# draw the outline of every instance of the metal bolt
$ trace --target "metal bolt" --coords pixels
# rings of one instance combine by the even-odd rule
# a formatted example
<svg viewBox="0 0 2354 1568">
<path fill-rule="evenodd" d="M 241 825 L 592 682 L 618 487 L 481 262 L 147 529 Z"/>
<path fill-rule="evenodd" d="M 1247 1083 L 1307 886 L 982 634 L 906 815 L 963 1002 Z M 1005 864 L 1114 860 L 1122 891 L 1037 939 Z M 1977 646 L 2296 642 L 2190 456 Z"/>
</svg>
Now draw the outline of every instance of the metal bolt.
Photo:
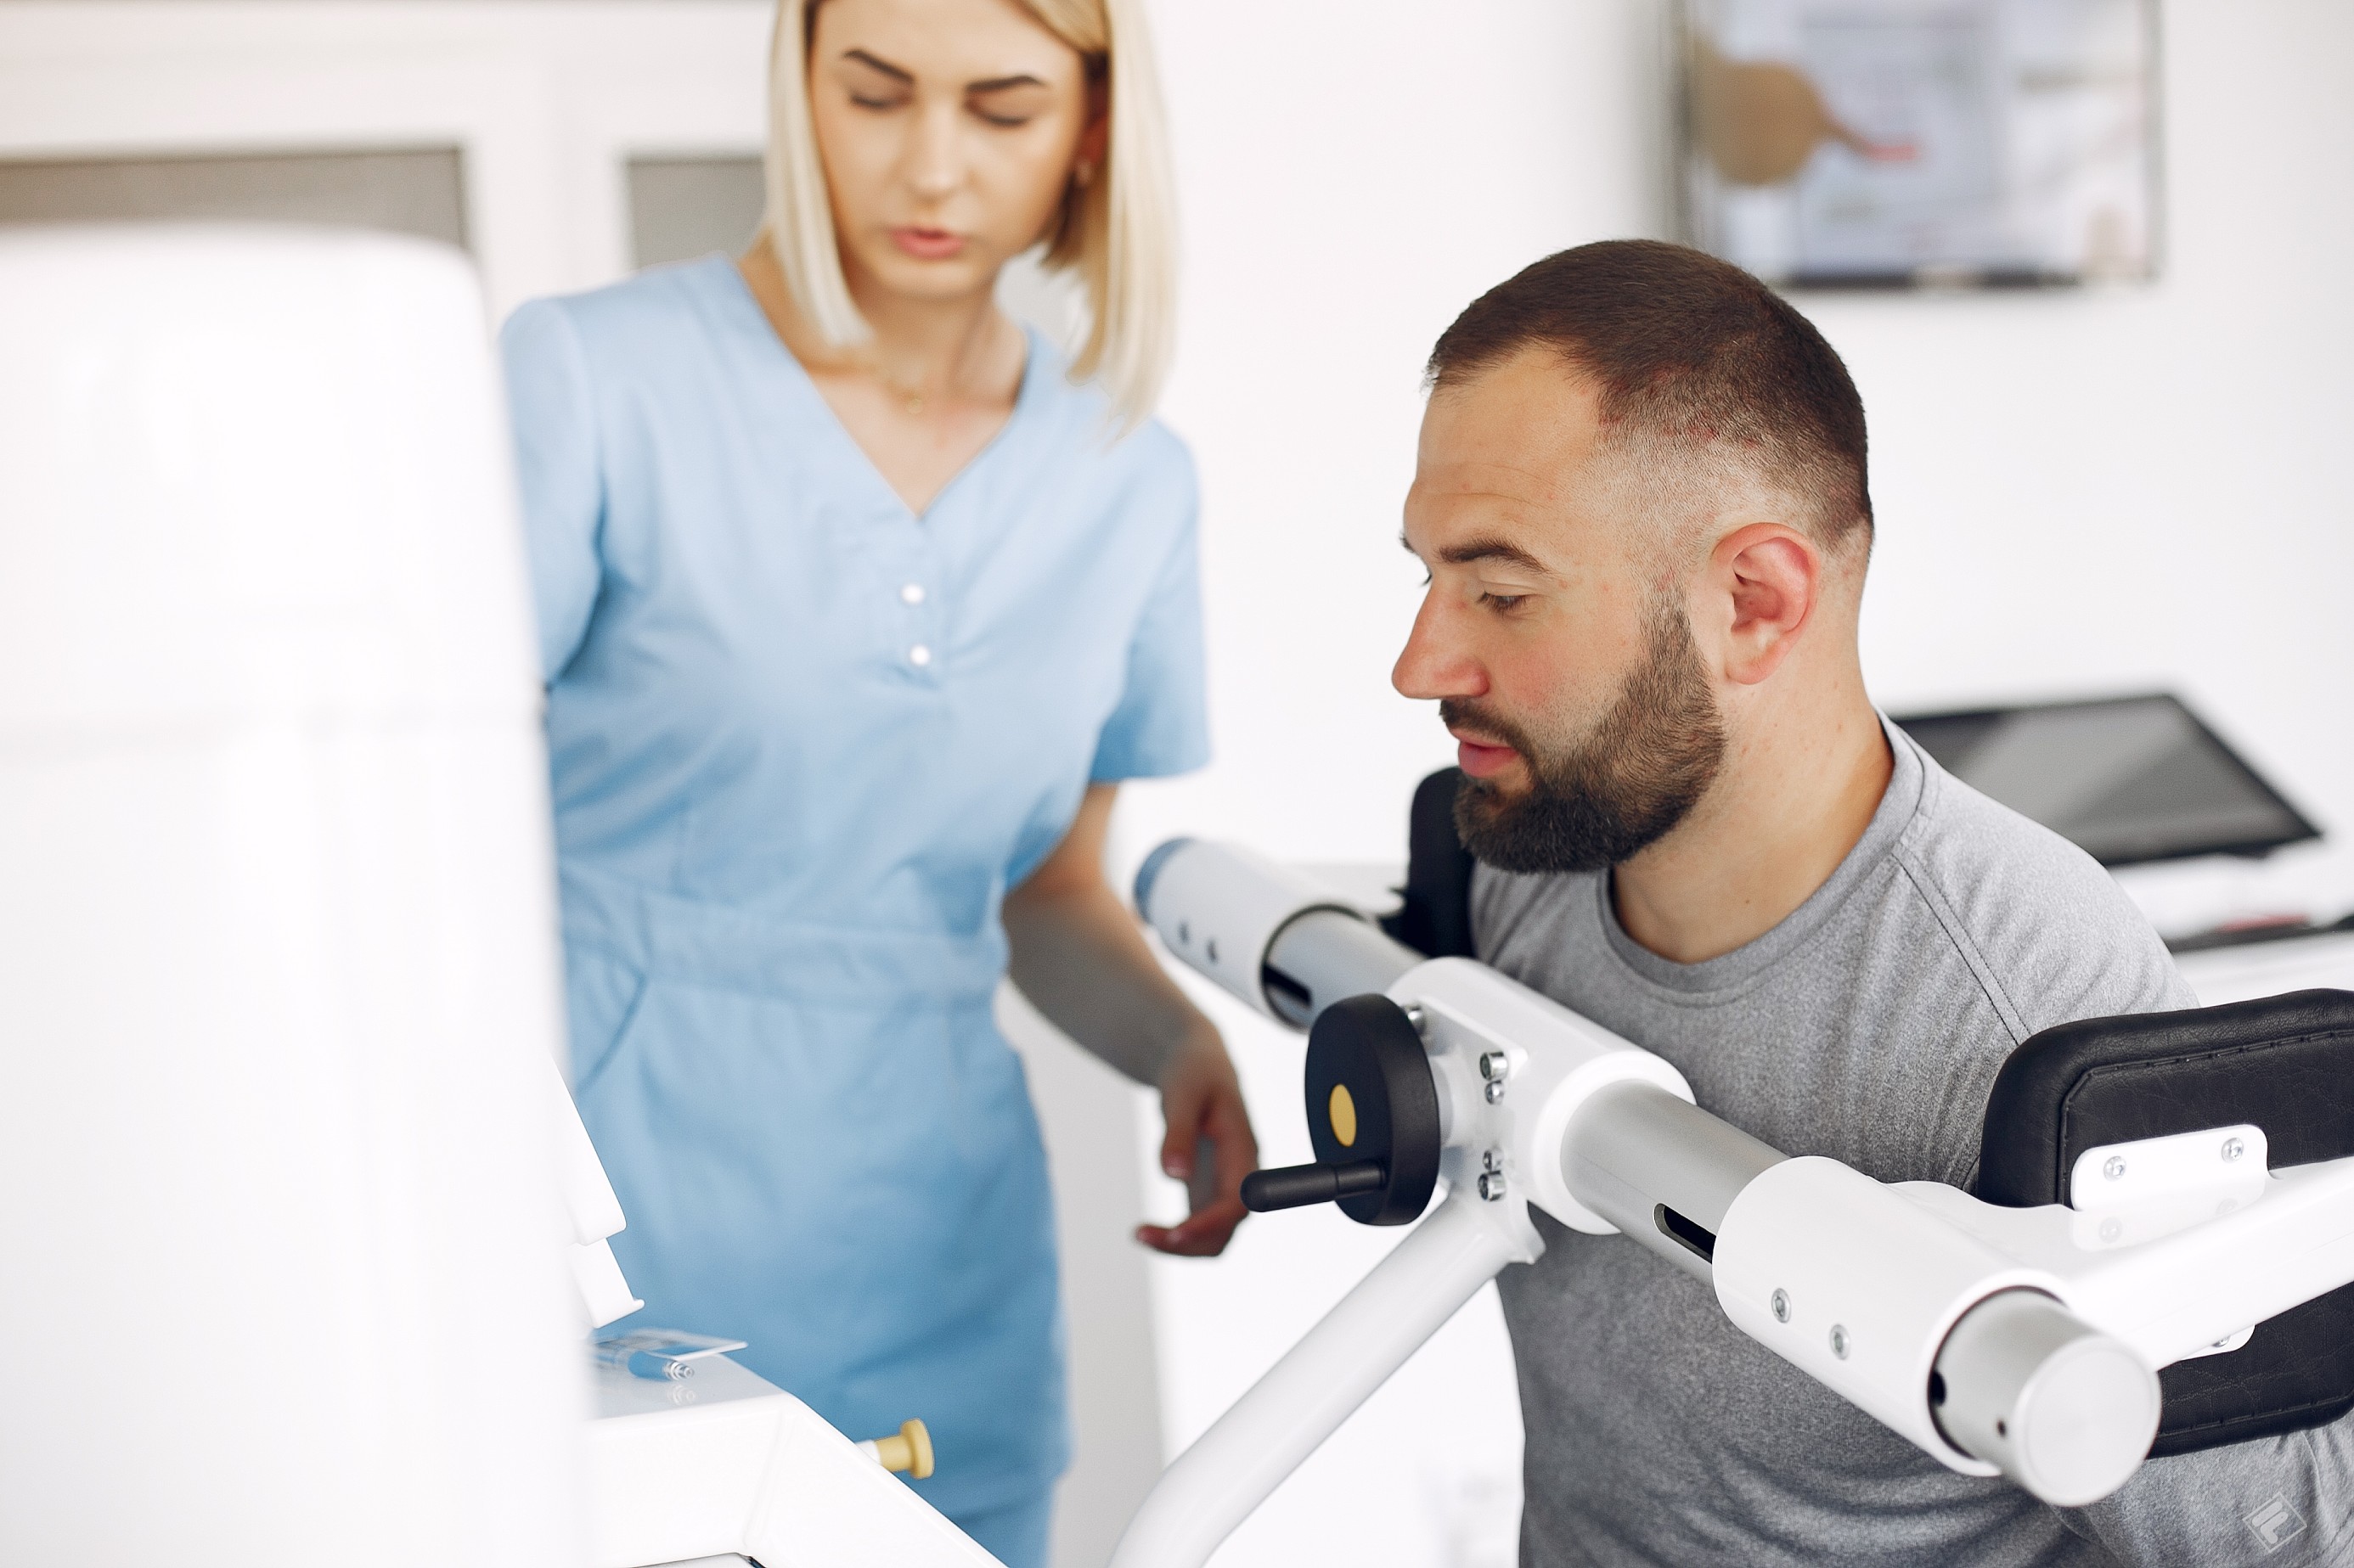
<svg viewBox="0 0 2354 1568">
<path fill-rule="evenodd" d="M 2233 1137 L 2226 1139 L 2221 1148 L 2221 1153 L 2223 1160 L 2227 1162 L 2234 1162 L 2241 1159 L 2245 1152 L 2245 1145 L 2241 1138 Z"/>
<path fill-rule="evenodd" d="M 1777 1322 L 1787 1323 L 1790 1320 L 1791 1310 L 1790 1300 L 1787 1291 L 1777 1287 L 1772 1293 L 1770 1299 L 1770 1310 Z"/>
<path fill-rule="evenodd" d="M 1829 1346 L 1835 1357 L 1841 1360 L 1848 1359 L 1851 1347 L 1850 1333 L 1843 1325 L 1834 1324 L 1829 1330 Z"/>
<path fill-rule="evenodd" d="M 2112 1155 L 2105 1160 L 2102 1169 L 2104 1177 L 2107 1180 L 2114 1181 L 2121 1179 L 2126 1172 L 2126 1165 L 2122 1156 Z"/>
<path fill-rule="evenodd" d="M 1502 1162 L 1500 1153 L 1497 1149 L 1490 1148 L 1482 1151 L 1482 1169 L 1491 1172 L 1502 1171 Z"/>
<path fill-rule="evenodd" d="M 1504 1098 L 1507 1091 L 1506 1082 L 1500 1078 L 1494 1078 L 1487 1082 L 1484 1087 L 1484 1095 L 1487 1102 L 1492 1105 L 1499 1103 Z"/>
<path fill-rule="evenodd" d="M 1491 1082 L 1500 1081 L 1508 1075 L 1510 1069 L 1509 1054 L 1501 1051 L 1483 1052 L 1479 1060 L 1479 1066 L 1481 1077 Z"/>
<path fill-rule="evenodd" d="M 1500 1171 L 1489 1171 L 1482 1172 L 1478 1181 L 1478 1190 L 1480 1197 L 1485 1201 L 1494 1202 L 1501 1200 L 1506 1194 L 1506 1178 Z"/>
</svg>

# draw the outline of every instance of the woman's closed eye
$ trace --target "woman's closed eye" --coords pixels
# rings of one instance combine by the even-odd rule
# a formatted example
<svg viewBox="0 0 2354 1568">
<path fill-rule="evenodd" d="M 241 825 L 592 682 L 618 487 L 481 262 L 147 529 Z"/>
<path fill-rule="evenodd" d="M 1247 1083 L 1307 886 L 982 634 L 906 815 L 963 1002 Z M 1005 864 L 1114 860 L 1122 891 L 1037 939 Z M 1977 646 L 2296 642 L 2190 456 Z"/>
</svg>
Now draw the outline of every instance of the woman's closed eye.
<svg viewBox="0 0 2354 1568">
<path fill-rule="evenodd" d="M 913 80 L 905 73 L 874 59 L 861 51 L 853 51 L 842 58 L 834 75 L 854 106 L 873 111 L 888 111 L 905 107 L 913 98 Z"/>
<path fill-rule="evenodd" d="M 986 124 L 1000 128 L 1017 128 L 1027 124 L 1051 106 L 1052 93 L 1042 83 L 1025 81 L 1019 84 L 975 90 L 967 95 L 968 111 Z"/>
</svg>

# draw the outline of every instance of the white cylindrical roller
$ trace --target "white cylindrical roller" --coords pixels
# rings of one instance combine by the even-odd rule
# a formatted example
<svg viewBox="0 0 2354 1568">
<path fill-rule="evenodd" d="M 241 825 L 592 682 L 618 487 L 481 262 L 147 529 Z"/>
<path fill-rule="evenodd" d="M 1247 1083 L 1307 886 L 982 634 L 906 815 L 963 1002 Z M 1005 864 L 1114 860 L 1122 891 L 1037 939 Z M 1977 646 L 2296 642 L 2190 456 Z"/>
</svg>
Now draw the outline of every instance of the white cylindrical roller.
<svg viewBox="0 0 2354 1568">
<path fill-rule="evenodd" d="M 1269 986 L 1266 971 L 1270 951 L 1287 927 L 1305 915 L 1320 911 L 1359 924 L 1373 942 L 1387 941 L 1362 913 L 1292 872 L 1238 846 L 1206 840 L 1179 839 L 1163 843 L 1145 861 L 1135 880 L 1136 908 L 1174 955 L 1249 1004 L 1284 1022 L 1301 1022 L 1296 998 L 1288 1011 Z"/>
<path fill-rule="evenodd" d="M 2163 1402 L 2156 1374 L 2129 1346 L 2090 1328 L 2046 1294 L 2010 1288 L 1982 1300 L 1956 1322 L 1936 1359 L 1936 1425 L 1955 1446 L 1998 1468 L 2030 1493 L 2060 1508 L 2086 1506 L 2115 1492 L 2140 1467 L 2157 1434 Z"/>
<path fill-rule="evenodd" d="M 411 241 L 294 230 L 19 231 L 0 240 L 0 1014 L 8 1073 L 0 1105 L 0 1338 L 11 1346 L 11 1415 L 0 1427 L 0 1561 L 32 1563 L 576 1564 L 582 1557 L 575 1470 L 587 1402 L 544 1075 L 560 1028 L 545 765 L 506 432 L 483 302 L 461 256 Z"/>
</svg>

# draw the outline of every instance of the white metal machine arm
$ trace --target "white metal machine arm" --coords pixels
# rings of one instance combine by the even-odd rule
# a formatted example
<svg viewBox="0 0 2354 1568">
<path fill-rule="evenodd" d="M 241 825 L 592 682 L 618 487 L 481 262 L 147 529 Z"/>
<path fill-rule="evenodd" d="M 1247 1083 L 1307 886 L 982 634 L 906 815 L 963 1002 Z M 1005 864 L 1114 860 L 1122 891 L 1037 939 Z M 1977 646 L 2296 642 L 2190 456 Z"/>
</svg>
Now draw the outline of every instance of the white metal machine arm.
<svg viewBox="0 0 2354 1568">
<path fill-rule="evenodd" d="M 1489 1277 L 1543 1251 L 1528 1205 L 1589 1234 L 1618 1232 L 1708 1284 L 1734 1325 L 1958 1472 L 2008 1478 L 2046 1502 L 2082 1506 L 2120 1487 L 2147 1456 L 2160 1414 L 2155 1368 L 2237 1344 L 2252 1325 L 2354 1279 L 2354 1160 L 2268 1172 L 2262 1129 L 2237 1126 L 2087 1151 L 2080 1162 L 2132 1173 L 2100 1207 L 2000 1209 L 1939 1183 L 1883 1184 L 1828 1158 L 1786 1156 L 1700 1108 L 1674 1066 L 1486 967 L 1464 959 L 1425 959 L 1310 885 L 1247 851 L 1182 839 L 1155 853 L 1138 880 L 1138 906 L 1172 951 L 1258 1009 L 1310 1032 L 1307 1100 L 1317 1163 L 1255 1175 L 1245 1192 L 1255 1209 L 1331 1201 L 1365 1224 L 1411 1224 L 1444 1180 L 1447 1195 L 1427 1220 L 1170 1468 L 1126 1532 L 1114 1568 L 1193 1568 Z"/>
</svg>

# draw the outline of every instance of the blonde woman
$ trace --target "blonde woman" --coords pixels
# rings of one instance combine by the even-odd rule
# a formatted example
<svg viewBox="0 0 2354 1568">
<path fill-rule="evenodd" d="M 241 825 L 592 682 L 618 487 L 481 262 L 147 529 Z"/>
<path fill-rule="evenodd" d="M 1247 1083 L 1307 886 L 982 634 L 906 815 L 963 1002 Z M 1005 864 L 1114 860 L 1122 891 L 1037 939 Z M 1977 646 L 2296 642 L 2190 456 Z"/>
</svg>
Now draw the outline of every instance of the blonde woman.
<svg viewBox="0 0 2354 1568">
<path fill-rule="evenodd" d="M 1050 1489 L 1067 1455 L 1047 1173 L 1021 1068 L 991 1023 L 991 995 L 1006 970 L 1068 1033 L 1163 1097 L 1166 1167 L 1204 1194 L 1186 1221 L 1140 1238 L 1170 1253 L 1217 1253 L 1243 1214 L 1236 1190 L 1257 1150 L 1219 1036 L 1160 972 L 1099 865 L 1118 782 L 1196 768 L 1205 758 L 1192 469 L 1182 447 L 1149 417 L 1168 347 L 1171 246 L 1163 137 L 1138 0 L 781 0 L 773 60 L 769 220 L 754 248 L 520 310 L 504 333 L 543 641 L 578 1097 L 631 1219 L 616 1245 L 651 1323 L 748 1340 L 743 1360 L 861 1436 L 922 1414 L 936 1438 L 931 1499 L 1012 1568 L 1044 1563 Z M 1000 268 L 1037 243 L 1084 286 L 1093 326 L 1071 365 L 994 303 Z"/>
</svg>

